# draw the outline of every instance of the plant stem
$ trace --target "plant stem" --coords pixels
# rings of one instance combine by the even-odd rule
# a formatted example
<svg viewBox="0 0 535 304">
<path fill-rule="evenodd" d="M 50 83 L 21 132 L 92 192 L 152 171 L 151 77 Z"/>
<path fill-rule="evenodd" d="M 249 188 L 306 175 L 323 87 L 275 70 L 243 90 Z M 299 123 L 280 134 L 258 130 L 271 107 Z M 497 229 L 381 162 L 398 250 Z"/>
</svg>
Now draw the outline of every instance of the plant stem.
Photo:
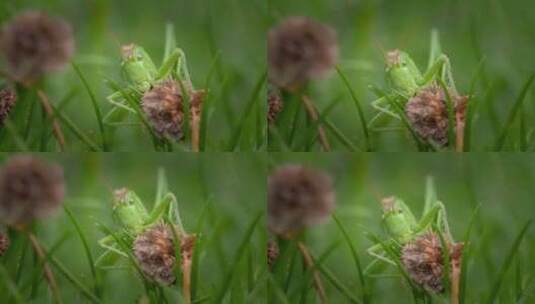
<svg viewBox="0 0 535 304">
<path fill-rule="evenodd" d="M 58 287 L 57 282 L 52 271 L 49 266 L 48 262 L 45 259 L 45 253 L 43 249 L 35 235 L 31 232 L 27 232 L 27 235 L 30 241 L 35 252 L 43 264 L 43 269 L 45 277 L 51 290 L 53 296 L 56 303 L 62 303 L 62 302 Z"/>
<path fill-rule="evenodd" d="M 63 152 L 65 147 L 65 138 L 64 136 L 61 128 L 56 117 L 54 117 L 54 113 L 47 96 L 46 95 L 42 90 L 38 89 L 37 92 L 40 101 L 43 107 L 43 108 L 49 117 L 53 119 L 52 123 L 53 125 L 53 132 L 56 139 L 60 147 L 60 151 Z"/>
<path fill-rule="evenodd" d="M 311 100 L 309 97 L 303 94 L 301 99 L 309 116 L 314 122 L 318 121 L 319 117 L 318 113 Z M 325 131 L 322 125 L 318 125 L 318 131 L 319 139 L 324 151 L 327 152 L 331 150 L 330 147 Z"/>
<path fill-rule="evenodd" d="M 459 304 L 460 286 L 462 259 L 463 251 L 464 247 L 464 243 L 457 243 L 452 245 L 452 253 L 450 257 L 451 263 L 451 271 L 450 273 L 451 277 L 451 281 L 450 302 L 452 304 Z"/>
<path fill-rule="evenodd" d="M 323 304 L 327 303 L 326 295 L 325 290 L 318 271 L 313 267 L 315 267 L 313 259 L 309 252 L 307 246 L 303 242 L 299 241 L 297 243 L 298 248 L 302 255 L 306 266 L 309 270 L 314 272 L 313 273 L 314 285 L 321 303 Z"/>
<path fill-rule="evenodd" d="M 193 252 L 195 244 L 196 239 L 196 235 L 192 234 L 193 235 L 183 235 L 181 242 L 181 252 L 182 272 L 183 276 L 182 285 L 184 304 L 191 304 L 191 282 L 192 264 Z"/>
<path fill-rule="evenodd" d="M 199 146 L 200 140 L 200 129 L 202 113 L 203 102 L 205 94 L 205 91 L 197 91 L 192 93 L 190 105 L 191 111 L 191 144 L 193 152 L 200 152 Z"/>
</svg>

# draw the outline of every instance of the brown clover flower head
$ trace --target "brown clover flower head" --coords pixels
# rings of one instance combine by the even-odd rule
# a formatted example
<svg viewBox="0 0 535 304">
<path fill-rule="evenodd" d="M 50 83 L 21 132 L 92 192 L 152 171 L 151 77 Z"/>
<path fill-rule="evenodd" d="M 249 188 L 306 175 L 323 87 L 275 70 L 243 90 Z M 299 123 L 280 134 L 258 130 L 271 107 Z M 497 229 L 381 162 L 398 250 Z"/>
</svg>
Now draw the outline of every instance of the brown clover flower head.
<svg viewBox="0 0 535 304">
<path fill-rule="evenodd" d="M 143 95 L 142 100 L 142 105 L 143 109 L 154 129 L 157 135 L 161 138 L 169 138 L 178 141 L 182 139 L 183 135 L 183 129 L 184 111 L 183 106 L 185 97 L 182 93 L 181 85 L 177 82 L 172 80 L 167 80 L 157 85 Z M 191 106 L 190 112 L 192 121 L 200 119 L 202 107 L 202 103 L 205 95 L 205 91 L 194 91 L 185 86 L 186 89 L 190 90 L 189 94 Z"/>
<path fill-rule="evenodd" d="M 293 87 L 301 85 L 309 80 L 323 76 L 333 68 L 337 60 L 338 54 L 338 47 L 336 33 L 331 27 L 324 25 L 306 17 L 297 17 L 288 17 L 278 25 L 269 31 L 267 45 L 269 73 L 269 78 L 270 82 L 282 88 L 289 89 Z"/>
<path fill-rule="evenodd" d="M 36 80 L 46 73 L 62 69 L 68 63 L 74 52 L 74 40 L 71 26 L 63 20 L 51 17 L 45 13 L 37 11 L 27 11 L 17 16 L 11 21 L 4 26 L 0 35 L 0 49 L 5 56 L 11 72 L 16 79 L 26 81 Z"/>
<path fill-rule="evenodd" d="M 331 179 L 329 176 L 322 172 L 297 165 L 288 165 L 277 168 L 268 178 L 268 227 L 274 233 L 284 237 L 290 237 L 292 234 L 300 231 L 307 226 L 316 224 L 326 219 L 330 214 L 335 205 L 335 195 Z"/>
<path fill-rule="evenodd" d="M 0 257 L 1 257 L 5 254 L 8 249 L 10 245 L 10 239 L 7 233 L 8 232 L 2 231 L 0 229 Z"/>
<path fill-rule="evenodd" d="M 412 280 L 424 288 L 435 293 L 442 293 L 444 289 L 442 282 L 444 263 L 442 253 L 442 246 L 440 238 L 436 233 L 429 232 L 418 237 L 405 245 L 402 249 L 402 254 L 401 259 L 402 263 Z M 464 243 L 448 243 L 449 256 L 450 256 L 451 275 L 459 275 L 460 271 L 460 266 L 462 259 L 462 252 L 464 247 Z"/>
<path fill-rule="evenodd" d="M 277 89 L 270 89 L 268 93 L 268 122 L 270 125 L 274 123 L 278 114 L 282 111 L 283 107 L 283 102 L 282 97 L 278 91 Z"/>
<path fill-rule="evenodd" d="M 35 219 L 45 217 L 57 209 L 62 203 L 65 191 L 65 186 L 63 172 L 62 168 L 56 165 L 50 164 L 31 156 L 15 156 L 8 160 L 0 172 L 0 221 L 10 225 L 22 224 L 27 223 Z"/>
<path fill-rule="evenodd" d="M 17 98 L 15 91 L 10 88 L 5 88 L 0 90 L 0 128 L 3 124 L 3 122 L 9 114 L 14 105 L 15 105 Z"/>
<path fill-rule="evenodd" d="M 426 88 L 410 99 L 406 105 L 405 110 L 408 119 L 414 129 L 419 136 L 426 140 L 430 140 L 442 147 L 448 146 L 448 127 L 449 125 L 445 94 L 441 88 L 435 85 Z"/>
<path fill-rule="evenodd" d="M 136 237 L 133 246 L 134 255 L 143 273 L 150 279 L 164 285 L 170 285 L 174 283 L 176 279 L 173 270 L 176 261 L 173 243 L 173 234 L 170 228 L 164 224 L 157 224 Z"/>
<path fill-rule="evenodd" d="M 280 252 L 279 247 L 276 241 L 274 240 L 269 240 L 267 246 L 267 261 L 269 269 L 273 269 L 272 268 L 276 260 L 279 256 Z"/>
</svg>

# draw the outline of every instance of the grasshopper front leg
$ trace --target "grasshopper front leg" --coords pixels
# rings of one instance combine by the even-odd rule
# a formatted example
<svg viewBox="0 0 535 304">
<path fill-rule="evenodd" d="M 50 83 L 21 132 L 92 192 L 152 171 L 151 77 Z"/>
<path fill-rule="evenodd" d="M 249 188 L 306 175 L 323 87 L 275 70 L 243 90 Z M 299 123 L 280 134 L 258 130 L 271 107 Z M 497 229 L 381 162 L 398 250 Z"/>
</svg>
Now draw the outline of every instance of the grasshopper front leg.
<svg viewBox="0 0 535 304">
<path fill-rule="evenodd" d="M 114 237 L 111 235 L 109 235 L 99 240 L 98 243 L 102 248 L 108 249 L 103 254 L 99 256 L 95 262 L 95 266 L 99 266 L 104 259 L 112 253 L 115 253 L 125 257 L 128 257 L 128 255 L 122 251 L 113 246 L 117 245 L 117 244 Z"/>
<path fill-rule="evenodd" d="M 388 100 L 388 98 L 383 96 L 384 97 L 382 97 L 371 102 L 372 107 L 379 111 L 379 113 L 372 119 L 370 121 L 367 125 L 372 126 L 372 123 L 375 121 L 383 114 L 393 117 L 400 120 L 400 116 L 391 109 L 391 106 Z"/>
</svg>

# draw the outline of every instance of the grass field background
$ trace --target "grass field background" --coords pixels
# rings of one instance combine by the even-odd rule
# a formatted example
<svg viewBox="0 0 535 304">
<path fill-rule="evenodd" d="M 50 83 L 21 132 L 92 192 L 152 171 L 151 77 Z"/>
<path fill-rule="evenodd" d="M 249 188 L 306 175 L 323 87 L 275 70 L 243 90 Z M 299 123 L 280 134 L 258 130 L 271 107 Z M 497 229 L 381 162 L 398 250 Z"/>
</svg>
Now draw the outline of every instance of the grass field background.
<svg viewBox="0 0 535 304">
<path fill-rule="evenodd" d="M 159 67 L 163 56 L 165 41 L 165 27 L 169 23 L 174 25 L 178 47 L 182 48 L 186 54 L 193 83 L 197 89 L 207 89 L 209 94 L 205 103 L 206 123 L 203 150 L 212 151 L 244 150 L 253 151 L 265 146 L 265 120 L 263 76 L 265 72 L 265 31 L 270 21 L 259 12 L 267 10 L 261 1 L 173 1 L 162 0 L 151 2 L 98 0 L 94 1 L 42 0 L 22 1 L 3 1 L 0 5 L 0 24 L 25 10 L 42 10 L 52 15 L 61 17 L 73 25 L 76 44 L 76 53 L 73 59 L 86 79 L 100 109 L 104 115 L 111 107 L 105 98 L 113 92 L 103 81 L 108 78 L 120 83 L 120 46 L 131 43 L 135 43 L 145 48 Z M 46 77 L 43 86 L 53 105 L 100 149 L 102 141 L 95 113 L 90 96 L 79 77 L 70 65 L 64 72 Z M 40 108 L 36 106 L 29 120 L 30 107 L 36 100 L 34 93 L 29 92 L 24 100 L 19 101 L 11 117 L 15 125 L 15 132 L 27 146 L 22 146 L 13 139 L 14 134 L 3 131 L 0 147 L 4 152 L 23 149 L 53 151 L 58 150 L 50 134 L 42 135 L 42 127 L 50 124 L 41 122 Z M 134 114 L 122 121 L 137 123 L 137 126 L 106 127 L 105 131 L 108 138 L 108 151 L 154 151 L 150 135 Z M 69 126 L 61 123 L 67 138 L 66 151 L 85 151 L 91 149 Z M 47 136 L 43 145 L 42 136 Z M 179 146 L 176 150 L 185 149 Z"/>
<path fill-rule="evenodd" d="M 535 47 L 535 25 L 530 13 L 535 7 L 533 1 L 525 0 L 424 1 L 416 0 L 404 1 L 354 0 L 312 1 L 296 1 L 270 0 L 269 13 L 275 24 L 289 16 L 297 15 L 308 16 L 331 26 L 337 31 L 340 49 L 339 69 L 349 81 L 349 85 L 363 109 L 365 118 L 368 122 L 376 112 L 369 103 L 378 97 L 367 87 L 373 85 L 386 89 L 383 52 L 393 49 L 401 49 L 409 53 L 421 70 L 425 70 L 428 61 L 431 29 L 439 30 L 443 52 L 450 58 L 457 87 L 461 93 L 469 94 L 474 83 L 473 114 L 471 138 L 467 151 L 509 150 L 533 150 L 533 121 L 535 113 L 534 90 L 528 90 L 522 105 L 515 106 L 523 88 L 535 71 L 535 58 L 532 54 Z M 368 150 L 387 151 L 415 151 L 417 147 L 408 130 L 398 121 L 384 121 L 376 126 L 400 129 L 395 131 L 379 132 L 369 131 L 369 144 L 367 145 L 357 110 L 347 87 L 337 73 L 333 72 L 328 78 L 311 82 L 307 90 L 319 110 L 335 128 L 326 127 L 334 151 Z M 290 133 L 293 127 L 286 124 L 279 126 L 279 133 L 283 134 L 283 145 L 276 136 L 270 136 L 270 149 L 277 152 L 287 148 L 293 151 L 308 151 L 303 139 L 311 136 L 306 126 L 301 123 L 292 142 L 284 134 Z M 317 142 L 310 150 L 320 150 Z M 505 136 L 506 140 L 499 144 L 500 136 Z"/>
<path fill-rule="evenodd" d="M 419 218 L 424 202 L 426 176 L 434 177 L 439 199 L 445 204 L 452 233 L 455 241 L 463 241 L 473 218 L 473 227 L 465 256 L 467 264 L 464 303 L 532 303 L 535 299 L 535 265 L 532 258 L 535 253 L 535 230 L 530 226 L 514 258 L 510 259 L 508 255 L 518 234 L 527 221 L 534 218 L 533 185 L 535 177 L 532 156 L 516 154 L 488 154 L 452 155 L 368 153 L 364 154 L 343 154 L 278 153 L 271 156 L 271 165 L 294 163 L 303 164 L 316 168 L 323 169 L 333 177 L 337 198 L 336 215 L 347 232 L 351 243 L 355 247 L 364 268 L 372 260 L 365 250 L 374 244 L 364 236 L 368 231 L 387 239 L 381 225 L 382 208 L 379 201 L 385 197 L 394 195 L 404 200 Z M 326 223 L 307 230 L 305 241 L 313 254 L 356 299 L 362 300 L 363 290 L 359 281 L 357 268 L 347 242 L 332 217 Z M 395 267 L 389 266 L 373 273 L 394 276 L 383 278 L 365 277 L 370 303 L 414 303 L 409 287 L 403 281 Z M 348 296 L 337 288 L 328 277 L 322 276 L 330 303 L 353 303 Z M 303 277 L 296 271 L 288 287 L 288 303 L 299 303 L 303 294 L 301 289 Z M 305 291 L 309 303 L 314 303 L 315 293 L 313 287 Z M 505 275 L 500 274 L 504 263 L 508 259 L 511 263 Z M 478 213 L 473 217 L 474 212 L 479 205 Z M 496 297 L 491 294 L 497 290 Z"/>
<path fill-rule="evenodd" d="M 156 181 L 158 168 L 165 168 L 170 190 L 177 196 L 183 224 L 188 233 L 196 233 L 199 237 L 196 249 L 197 260 L 193 268 L 193 300 L 197 303 L 265 303 L 265 279 L 266 271 L 265 252 L 266 232 L 263 215 L 265 208 L 265 160 L 253 154 L 236 154 L 184 155 L 180 157 L 172 154 L 43 154 L 38 156 L 64 166 L 67 185 L 65 205 L 76 218 L 94 260 L 104 251 L 96 242 L 104 236 L 97 224 L 103 224 L 115 230 L 121 227 L 112 220 L 111 189 L 126 187 L 137 192 L 150 211 L 156 192 Z M 46 249 L 53 250 L 50 255 L 59 261 L 83 286 L 104 303 L 135 303 L 144 293 L 143 281 L 127 258 L 119 258 L 116 265 L 127 265 L 125 269 L 97 270 L 99 294 L 94 289 L 95 283 L 82 242 L 75 228 L 63 210 L 58 210 L 57 215 L 36 223 L 34 230 Z M 14 298 L 6 299 L 10 293 L 6 287 L 11 280 L 25 301 L 33 303 L 52 303 L 46 282 L 40 274 L 40 265 L 34 265 L 34 257 L 24 238 L 11 230 L 12 245 L 6 255 L 0 261 L 7 271 L 8 277 L 1 277 L 0 289 L 4 303 L 14 303 Z M 78 286 L 71 283 L 60 269 L 52 265 L 64 303 L 91 303 Z M 167 301 L 174 303 L 180 302 L 180 283 L 175 286 L 164 288 Z M 23 250 L 26 255 L 19 264 Z M 3 154 L 0 159 L 6 159 L 9 155 Z"/>
</svg>

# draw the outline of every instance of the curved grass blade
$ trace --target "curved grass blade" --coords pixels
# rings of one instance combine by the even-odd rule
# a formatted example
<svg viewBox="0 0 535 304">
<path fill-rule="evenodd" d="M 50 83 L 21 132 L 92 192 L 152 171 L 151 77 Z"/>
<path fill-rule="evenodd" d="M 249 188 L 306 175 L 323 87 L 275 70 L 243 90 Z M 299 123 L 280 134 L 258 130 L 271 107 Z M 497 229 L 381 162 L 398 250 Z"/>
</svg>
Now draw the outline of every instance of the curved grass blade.
<svg viewBox="0 0 535 304">
<path fill-rule="evenodd" d="M 358 115 L 361 122 L 361 124 L 364 136 L 365 141 L 366 151 L 371 151 L 372 149 L 370 142 L 368 126 L 366 121 L 362 107 L 360 102 L 357 98 L 354 91 L 350 85 L 348 80 L 341 70 L 338 66 L 336 66 L 336 70 L 338 74 L 349 91 L 352 99 L 357 109 Z"/>
<path fill-rule="evenodd" d="M 526 96 L 532 84 L 535 79 L 535 72 L 528 79 L 524 85 L 513 106 L 510 112 L 502 130 L 498 138 L 494 147 L 494 151 L 499 151 L 503 149 L 508 132 L 512 125 L 515 119 L 517 114 L 521 109 Z"/>
<path fill-rule="evenodd" d="M 105 153 L 108 150 L 107 141 L 104 125 L 101 112 L 96 99 L 95 95 L 93 91 L 90 87 L 85 77 L 79 68 L 74 61 L 71 64 L 76 73 L 82 82 L 89 95 L 96 116 L 99 129 L 101 135 L 102 145 L 102 149 Z"/>
<path fill-rule="evenodd" d="M 4 282 L 4 283 L 11 294 L 12 297 L 15 301 L 15 303 L 25 303 L 17 287 L 14 282 L 10 279 L 9 275 L 5 267 L 0 262 L 0 276 Z"/>
<path fill-rule="evenodd" d="M 222 285 L 216 294 L 214 303 L 222 303 L 225 296 L 229 289 L 230 284 L 233 280 L 234 274 L 238 264 L 245 252 L 255 229 L 263 214 L 259 213 L 250 224 L 246 231 L 244 237 L 240 243 L 236 252 L 234 256 L 234 259 L 226 275 Z"/>
<path fill-rule="evenodd" d="M 255 103 L 259 96 L 263 86 L 265 85 L 265 81 L 267 76 L 267 72 L 263 72 L 261 76 L 257 82 L 255 87 L 247 104 L 245 109 L 240 118 L 238 124 L 234 128 L 230 141 L 227 148 L 228 151 L 234 151 L 239 142 L 240 138 L 246 122 L 249 117 L 251 112 L 254 108 Z"/>
<path fill-rule="evenodd" d="M 80 226 L 76 219 L 70 210 L 64 204 L 64 210 L 70 220 L 75 228 L 79 237 L 82 242 L 88 261 L 92 275 L 93 276 L 95 293 L 100 296 L 100 281 L 97 274 L 95 267 L 94 259 L 93 258 L 86 238 L 82 231 Z"/>
<path fill-rule="evenodd" d="M 96 152 L 100 151 L 100 148 L 85 134 L 68 118 L 62 113 L 58 111 L 56 107 L 53 105 L 51 105 L 53 111 L 53 115 L 59 118 L 63 123 L 63 124 L 67 126 L 75 136 L 89 147 L 91 151 Z"/>
<path fill-rule="evenodd" d="M 66 279 L 70 281 L 81 293 L 83 295 L 89 300 L 94 303 L 99 304 L 101 303 L 100 299 L 93 294 L 88 288 L 84 286 L 82 282 L 71 273 L 57 258 L 53 257 L 50 260 L 55 267 L 66 277 Z"/>
<path fill-rule="evenodd" d="M 474 95 L 475 88 L 477 81 L 480 77 L 483 72 L 485 58 L 483 57 L 480 61 L 471 81 L 470 90 L 468 96 L 465 124 L 464 137 L 464 151 L 467 152 L 471 150 L 471 134 L 473 118 L 475 111 L 477 108 L 476 98 L 475 100 Z"/>
<path fill-rule="evenodd" d="M 470 239 L 471 233 L 475 223 L 478 212 L 479 214 L 480 205 L 477 205 L 474 210 L 472 215 L 467 229 L 465 233 L 463 241 L 465 246 L 463 250 L 463 254 L 461 268 L 461 273 L 459 293 L 459 303 L 461 304 L 465 303 L 466 294 L 467 274 L 467 267 L 471 252 L 470 249 L 471 248 Z"/>
<path fill-rule="evenodd" d="M 504 280 L 508 270 L 513 261 L 515 256 L 519 249 L 522 241 L 532 221 L 530 219 L 523 227 L 520 232 L 517 236 L 506 257 L 503 262 L 495 282 L 493 284 L 490 289 L 490 293 L 487 299 L 484 303 L 493 304 L 497 300 L 499 291 L 502 284 Z"/>
<path fill-rule="evenodd" d="M 347 232 L 338 218 L 334 213 L 333 218 L 336 224 L 343 236 L 351 252 L 351 254 L 356 266 L 359 280 L 363 291 L 362 298 L 362 303 L 369 303 L 369 297 L 370 297 L 369 293 L 364 276 L 360 259 L 356 250 Z"/>
</svg>

